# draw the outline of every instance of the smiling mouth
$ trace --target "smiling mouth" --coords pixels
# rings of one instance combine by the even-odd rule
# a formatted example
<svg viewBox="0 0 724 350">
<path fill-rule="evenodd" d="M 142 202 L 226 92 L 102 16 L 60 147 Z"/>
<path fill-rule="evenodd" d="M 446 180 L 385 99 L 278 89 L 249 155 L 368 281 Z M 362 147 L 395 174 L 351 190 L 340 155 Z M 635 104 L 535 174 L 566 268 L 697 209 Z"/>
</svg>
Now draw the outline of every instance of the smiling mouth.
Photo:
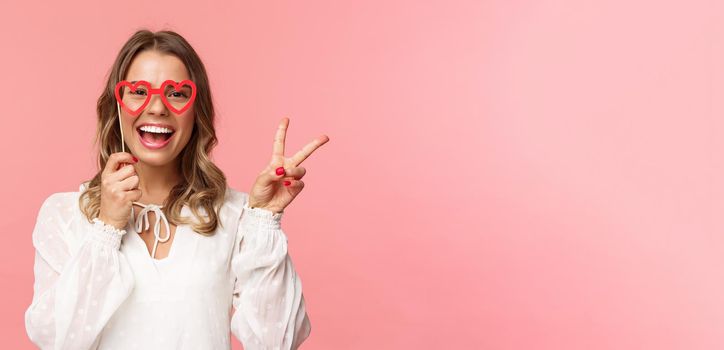
<svg viewBox="0 0 724 350">
<path fill-rule="evenodd" d="M 157 146 L 163 145 L 171 138 L 175 131 L 167 132 L 157 131 L 141 130 L 142 126 L 136 129 L 142 141 L 146 144 L 154 146 L 159 145 Z"/>
</svg>

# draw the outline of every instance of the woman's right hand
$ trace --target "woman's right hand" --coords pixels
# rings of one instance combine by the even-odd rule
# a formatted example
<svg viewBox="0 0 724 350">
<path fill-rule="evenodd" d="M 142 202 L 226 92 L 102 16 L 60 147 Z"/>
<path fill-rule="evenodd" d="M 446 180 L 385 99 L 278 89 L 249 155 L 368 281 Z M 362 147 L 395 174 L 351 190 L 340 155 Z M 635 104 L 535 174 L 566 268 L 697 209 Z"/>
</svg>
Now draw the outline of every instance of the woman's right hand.
<svg viewBox="0 0 724 350">
<path fill-rule="evenodd" d="M 99 219 L 119 229 L 124 229 L 128 223 L 131 213 L 132 201 L 138 201 L 141 197 L 141 191 L 138 187 L 139 182 L 139 178 L 136 174 L 134 164 L 138 161 L 132 154 L 125 152 L 118 152 L 110 155 L 105 167 L 101 175 L 101 198 Z M 122 163 L 131 163 L 126 166 Z"/>
</svg>

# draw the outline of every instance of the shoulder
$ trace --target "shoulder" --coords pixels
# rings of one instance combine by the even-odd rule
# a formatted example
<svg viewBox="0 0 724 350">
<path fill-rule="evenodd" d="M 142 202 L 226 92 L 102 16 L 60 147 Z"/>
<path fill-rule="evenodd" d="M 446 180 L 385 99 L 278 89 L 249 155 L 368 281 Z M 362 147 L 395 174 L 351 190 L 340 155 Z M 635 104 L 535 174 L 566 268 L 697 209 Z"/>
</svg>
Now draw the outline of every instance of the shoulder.
<svg viewBox="0 0 724 350">
<path fill-rule="evenodd" d="M 36 225 L 42 228 L 50 228 L 51 225 L 54 230 L 59 230 L 63 231 L 67 230 L 75 220 L 81 217 L 85 218 L 81 211 L 79 199 L 81 195 L 88 187 L 89 181 L 86 181 L 80 184 L 77 191 L 62 191 L 49 194 L 42 203 L 38 212 Z"/>
<path fill-rule="evenodd" d="M 219 219 L 223 230 L 229 230 L 229 233 L 237 229 L 244 205 L 248 200 L 248 193 L 235 189 L 227 185 L 225 192 L 223 203 L 219 211 Z"/>
<path fill-rule="evenodd" d="M 75 211 L 78 207 L 78 200 L 80 195 L 84 189 L 83 185 L 81 185 L 78 191 L 71 191 L 55 192 L 48 195 L 44 200 L 40 207 L 38 214 L 38 219 L 46 219 L 54 218 L 61 219 L 66 222 L 72 218 L 75 213 Z"/>
<path fill-rule="evenodd" d="M 248 201 L 249 195 L 248 193 L 233 188 L 227 185 L 225 196 L 224 205 L 230 209 L 236 216 L 240 215 L 243 209 L 245 203 Z"/>
<path fill-rule="evenodd" d="M 69 238 L 66 234 L 69 227 L 80 211 L 78 205 L 78 200 L 80 191 L 67 191 L 63 192 L 55 192 L 48 195 L 43 201 L 38 211 L 35 225 L 32 236 L 34 246 L 41 251 L 46 258 L 52 260 L 52 257 L 62 256 L 67 248 L 66 247 Z M 62 242 L 66 244 L 59 244 Z"/>
</svg>

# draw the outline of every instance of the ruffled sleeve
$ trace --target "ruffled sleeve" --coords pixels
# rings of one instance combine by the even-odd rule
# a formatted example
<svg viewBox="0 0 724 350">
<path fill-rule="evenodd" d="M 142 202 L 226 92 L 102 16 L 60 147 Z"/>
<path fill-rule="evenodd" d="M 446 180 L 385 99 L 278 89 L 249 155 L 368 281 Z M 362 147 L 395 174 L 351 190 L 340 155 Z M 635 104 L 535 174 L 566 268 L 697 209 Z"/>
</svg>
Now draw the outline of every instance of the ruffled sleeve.
<svg viewBox="0 0 724 350">
<path fill-rule="evenodd" d="M 281 227 L 280 223 L 283 213 L 276 213 L 260 208 L 249 208 L 248 203 L 248 195 L 245 194 L 232 259 L 232 269 L 236 276 L 233 300 L 234 312 L 231 322 L 231 330 L 235 337 L 240 340 L 246 350 L 277 349 L 283 350 L 296 349 L 311 333 L 311 325 L 306 312 L 301 280 L 297 274 L 288 251 L 287 238 Z"/>
<path fill-rule="evenodd" d="M 124 230 L 120 230 L 97 219 L 91 225 L 87 222 L 72 225 L 73 220 L 85 220 L 74 206 L 78 206 L 77 197 L 73 192 L 54 193 L 46 199 L 40 208 L 32 235 L 32 241 L 35 249 L 34 264 L 34 292 L 31 304 L 25 312 L 25 323 L 27 335 L 34 344 L 42 349 L 92 349 L 97 346 L 100 333 L 112 315 L 133 290 L 134 280 L 129 264 L 119 249 Z"/>
</svg>

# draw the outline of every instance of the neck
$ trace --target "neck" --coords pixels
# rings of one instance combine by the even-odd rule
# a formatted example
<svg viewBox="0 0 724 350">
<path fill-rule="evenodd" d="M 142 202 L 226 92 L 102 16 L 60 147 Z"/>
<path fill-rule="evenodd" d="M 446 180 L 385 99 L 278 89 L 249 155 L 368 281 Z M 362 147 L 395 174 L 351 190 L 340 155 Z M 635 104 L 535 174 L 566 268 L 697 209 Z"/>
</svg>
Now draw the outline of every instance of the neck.
<svg viewBox="0 0 724 350">
<path fill-rule="evenodd" d="M 136 172 L 139 177 L 139 183 L 138 187 L 141 191 L 142 195 L 139 202 L 146 204 L 156 204 L 161 205 L 168 195 L 174 186 L 181 182 L 181 176 L 178 165 L 177 159 L 170 163 L 158 166 L 145 163 L 140 161 L 135 164 Z"/>
</svg>

